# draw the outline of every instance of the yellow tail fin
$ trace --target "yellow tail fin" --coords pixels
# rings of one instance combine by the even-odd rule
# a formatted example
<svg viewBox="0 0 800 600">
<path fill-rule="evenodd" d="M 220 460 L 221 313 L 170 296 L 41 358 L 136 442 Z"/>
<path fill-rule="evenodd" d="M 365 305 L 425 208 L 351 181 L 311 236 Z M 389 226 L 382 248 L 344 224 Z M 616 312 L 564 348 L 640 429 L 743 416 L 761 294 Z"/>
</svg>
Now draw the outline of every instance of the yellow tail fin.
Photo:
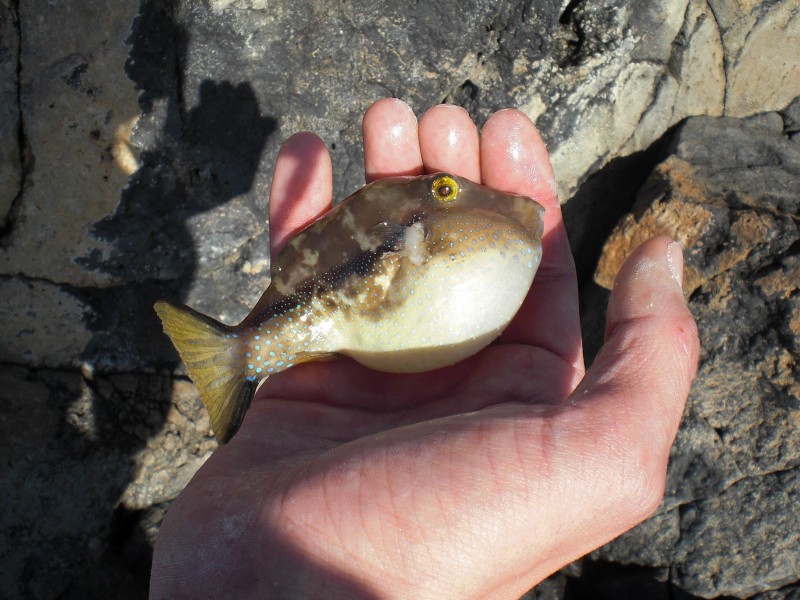
<svg viewBox="0 0 800 600">
<path fill-rule="evenodd" d="M 220 443 L 227 443 L 240 426 L 255 391 L 255 382 L 246 380 L 243 354 L 240 350 L 231 328 L 187 307 L 174 305 L 165 301 L 159 301 L 153 306 L 162 322 L 164 330 L 171 340 L 187 367 L 192 380 L 198 389 L 209 414 L 213 430 Z"/>
</svg>

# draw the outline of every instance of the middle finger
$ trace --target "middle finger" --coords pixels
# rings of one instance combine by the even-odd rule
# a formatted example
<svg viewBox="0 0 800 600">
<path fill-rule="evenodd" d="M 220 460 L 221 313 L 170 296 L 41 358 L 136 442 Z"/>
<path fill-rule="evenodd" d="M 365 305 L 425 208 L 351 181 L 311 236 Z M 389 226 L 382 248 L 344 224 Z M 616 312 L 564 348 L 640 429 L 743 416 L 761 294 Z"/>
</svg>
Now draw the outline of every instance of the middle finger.
<svg viewBox="0 0 800 600">
<path fill-rule="evenodd" d="M 426 172 L 431 173 L 442 171 L 462 176 L 477 183 L 481 182 L 479 142 L 478 130 L 466 110 L 454 105 L 438 105 L 427 111 L 419 121 L 419 140 L 423 162 Z"/>
</svg>

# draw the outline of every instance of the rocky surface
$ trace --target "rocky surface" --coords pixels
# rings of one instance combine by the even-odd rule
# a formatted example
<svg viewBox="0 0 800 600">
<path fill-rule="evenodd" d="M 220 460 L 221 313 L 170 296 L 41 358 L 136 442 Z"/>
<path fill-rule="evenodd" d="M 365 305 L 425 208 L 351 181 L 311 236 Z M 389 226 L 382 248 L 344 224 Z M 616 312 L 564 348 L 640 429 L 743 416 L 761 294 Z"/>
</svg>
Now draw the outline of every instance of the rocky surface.
<svg viewBox="0 0 800 600">
<path fill-rule="evenodd" d="M 800 160 L 795 115 L 799 101 L 783 114 L 769 113 L 748 120 L 697 117 L 688 120 L 674 133 L 668 158 L 656 167 L 642 188 L 632 210 L 610 235 L 598 265 L 595 281 L 608 288 L 626 255 L 640 242 L 656 234 L 670 235 L 686 248 L 684 289 L 698 323 L 702 345 L 700 368 L 671 458 L 666 498 L 658 515 L 593 555 L 600 560 L 665 569 L 671 584 L 705 598 L 726 595 L 742 597 L 796 583 L 800 572 L 800 426 Z"/>
<path fill-rule="evenodd" d="M 4 498 L 0 534 L 0 598 L 145 597 L 151 544 L 166 507 L 215 446 L 202 408 L 151 311 L 153 300 L 164 297 L 185 302 L 229 322 L 239 319 L 265 286 L 269 269 L 265 217 L 272 165 L 281 141 L 300 128 L 319 132 L 332 151 L 337 198 L 361 184 L 360 116 L 371 102 L 388 94 L 406 99 L 419 113 L 442 100 L 463 104 L 479 122 L 498 107 L 520 106 L 538 123 L 552 153 L 581 276 L 592 273 L 605 243 L 597 280 L 607 284 L 632 243 L 654 231 L 672 231 L 688 248 L 686 286 L 704 341 L 703 364 L 673 456 L 668 496 L 660 514 L 592 556 L 564 570 L 530 593 L 537 598 L 618 597 L 646 590 L 649 597 L 798 597 L 798 433 L 798 155 L 800 75 L 800 7 L 791 0 L 764 3 L 747 0 L 672 1 L 656 4 L 607 1 L 508 2 L 439 0 L 411 8 L 386 0 L 368 4 L 268 3 L 262 0 L 60 2 L 0 0 L 0 335 L 0 497 Z M 588 348 L 602 329 L 603 289 L 587 280 L 583 291 Z"/>
<path fill-rule="evenodd" d="M 5 40 L 0 45 L 0 230 L 5 229 L 10 210 L 18 194 L 22 177 L 22 149 L 20 145 L 20 119 L 18 94 L 19 90 L 17 69 L 19 50 L 18 19 L 10 6 L 0 5 L 0 40 Z"/>
</svg>

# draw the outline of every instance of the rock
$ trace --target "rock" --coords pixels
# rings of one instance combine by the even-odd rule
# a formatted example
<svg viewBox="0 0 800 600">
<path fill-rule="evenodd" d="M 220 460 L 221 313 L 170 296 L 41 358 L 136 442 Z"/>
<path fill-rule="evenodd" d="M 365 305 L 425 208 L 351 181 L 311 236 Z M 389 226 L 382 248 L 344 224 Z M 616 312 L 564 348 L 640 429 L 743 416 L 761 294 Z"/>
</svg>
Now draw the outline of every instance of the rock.
<svg viewBox="0 0 800 600">
<path fill-rule="evenodd" d="M 690 503 L 681 508 L 681 536 L 675 548 L 673 580 L 677 586 L 707 599 L 729 594 L 741 598 L 796 582 L 800 571 L 800 516 L 796 510 L 800 496 L 800 470 L 796 467 L 788 471 L 771 473 L 762 477 L 743 479 L 715 497 Z"/>
<path fill-rule="evenodd" d="M 0 459 L 3 465 L 0 493 L 3 498 L 3 510 L 0 516 L 0 595 L 6 598 L 55 598 L 68 589 L 74 579 L 93 568 L 93 564 L 109 544 L 109 526 L 117 498 L 124 488 L 128 475 L 128 460 L 118 445 L 102 443 L 91 435 L 96 430 L 90 390 L 79 375 L 53 372 L 45 374 L 16 368 L 0 371 L 0 401 L 3 407 L 0 442 Z"/>
<path fill-rule="evenodd" d="M 444 0 L 415 7 L 413 19 L 402 5 L 384 0 L 357 7 L 343 6 L 334 10 L 314 5 L 266 6 L 257 2 L 218 2 L 207 5 L 183 1 L 174 25 L 181 31 L 192 33 L 187 39 L 183 70 L 184 101 L 187 109 L 202 105 L 202 86 L 229 81 L 234 73 L 233 83 L 246 82 L 260 106 L 272 115 L 282 115 L 274 134 L 265 140 L 265 151 L 251 191 L 262 212 L 267 198 L 271 164 L 282 140 L 300 129 L 314 130 L 331 145 L 335 177 L 335 197 L 341 199 L 364 181 L 360 144 L 361 114 L 372 101 L 387 95 L 400 95 L 420 112 L 446 96 L 449 91 L 463 82 L 477 62 L 477 54 L 485 45 L 485 31 L 497 11 L 495 2 L 476 0 L 467 6 L 453 0 Z"/>
<path fill-rule="evenodd" d="M 0 305 L 0 337 L 8 342 L 0 348 L 0 362 L 35 367 L 78 367 L 80 363 L 79 356 L 93 335 L 82 325 L 92 318 L 91 309 L 63 287 L 45 281 L 16 278 L 0 277 L 0 296 L 6 300 Z"/>
<path fill-rule="evenodd" d="M 800 94 L 800 52 L 783 52 L 787 48 L 800 49 L 800 6 L 791 1 L 772 3 L 742 3 L 752 11 L 741 13 L 732 19 L 728 17 L 723 38 L 726 56 L 730 58 L 726 66 L 726 104 L 725 113 L 732 116 L 745 116 L 764 111 L 781 109 Z M 776 57 L 765 61 L 764 57 Z M 730 2 L 737 8 L 737 2 Z"/>
<path fill-rule="evenodd" d="M 17 75 L 19 51 L 19 35 L 17 14 L 13 6 L 0 4 L 0 237 L 6 227 L 13 204 L 20 194 L 23 180 L 22 166 L 23 150 L 20 138 L 20 119 Z"/>
<path fill-rule="evenodd" d="M 0 420 L 0 460 L 4 466 L 0 487 L 4 509 L 0 518 L 0 591 L 3 598 L 56 597 L 83 597 L 77 589 L 94 588 L 93 597 L 119 597 L 114 588 L 131 575 L 131 563 L 140 563 L 137 598 L 147 594 L 146 578 L 153 539 L 166 502 L 175 497 L 216 446 L 207 416 L 196 417 L 203 412 L 196 390 L 189 383 L 160 376 L 120 375 L 101 377 L 54 371 L 35 371 L 18 368 L 0 371 L 0 404 L 4 408 Z M 116 577 L 105 580 L 105 568 L 114 570 Z M 155 523 L 147 521 L 156 514 L 160 515 Z"/>
<path fill-rule="evenodd" d="M 565 576 L 554 576 L 546 580 L 524 595 L 520 600 L 559 600 L 564 597 L 567 580 Z"/>
<path fill-rule="evenodd" d="M 797 358 L 800 353 L 800 256 L 797 252 L 800 235 L 797 219 L 800 209 L 800 148 L 786 137 L 791 122 L 776 113 L 745 121 L 726 118 L 693 118 L 678 128 L 672 140 L 672 154 L 657 167 L 642 189 L 632 211 L 611 234 L 598 265 L 595 281 L 608 288 L 626 255 L 643 240 L 657 234 L 670 235 L 686 248 L 684 289 L 699 327 L 702 348 L 700 367 L 671 458 L 665 502 L 659 515 L 595 553 L 603 559 L 656 567 L 669 566 L 673 584 L 704 599 L 727 595 L 745 597 L 796 582 L 800 567 L 800 519 L 795 510 L 800 469 L 800 383 Z M 669 516 L 670 528 L 654 524 Z"/>
<path fill-rule="evenodd" d="M 474 89 L 473 95 L 483 100 L 480 115 L 486 115 L 510 96 L 536 121 L 550 147 L 562 199 L 567 200 L 587 176 L 602 167 L 614 157 L 645 149 L 670 126 L 689 114 L 720 114 L 723 109 L 724 86 L 723 49 L 719 33 L 707 11 L 683 0 L 672 0 L 656 9 L 643 5 L 636 11 L 628 11 L 626 3 L 573 3 L 557 13 L 547 13 L 541 8 L 533 15 L 515 13 L 513 8 L 501 12 L 497 20 L 499 50 L 488 52 L 469 80 Z"/>
<path fill-rule="evenodd" d="M 593 561 L 625 565 L 643 565 L 650 568 L 667 569 L 671 566 L 673 558 L 673 549 L 680 539 L 681 531 L 679 510 L 669 510 L 660 512 L 618 538 L 611 544 L 591 554 L 588 558 Z"/>
<path fill-rule="evenodd" d="M 790 139 L 794 141 L 797 140 L 797 134 L 800 130 L 800 95 L 786 108 L 780 114 L 784 122 L 784 130 Z"/>
<path fill-rule="evenodd" d="M 134 468 L 133 477 L 121 499 L 123 505 L 130 511 L 139 511 L 174 499 L 217 446 L 210 424 L 195 387 L 188 382 L 179 380 L 172 383 L 171 402 L 165 423 L 157 434 L 145 437 L 147 445 L 133 455 Z M 158 413 L 148 420 L 151 427 L 162 424 Z"/>
<path fill-rule="evenodd" d="M 800 599 L 800 585 L 790 585 L 780 589 L 754 595 L 752 600 L 796 600 Z"/>
<path fill-rule="evenodd" d="M 90 234 L 92 226 L 114 209 L 129 175 L 130 158 L 120 158 L 129 153 L 126 136 L 139 113 L 135 90 L 123 71 L 128 50 L 125 44 L 135 12 L 135 6 L 125 2 L 76 4 L 35 1 L 19 3 L 20 57 L 19 104 L 28 161 L 35 166 L 27 176 L 25 193 L 17 200 L 12 222 L 7 223 L 0 251 L 0 273 L 41 279 L 78 286 L 110 284 L 110 277 L 80 268 L 77 259 L 92 251 L 101 254 L 108 251 L 108 246 Z"/>
</svg>

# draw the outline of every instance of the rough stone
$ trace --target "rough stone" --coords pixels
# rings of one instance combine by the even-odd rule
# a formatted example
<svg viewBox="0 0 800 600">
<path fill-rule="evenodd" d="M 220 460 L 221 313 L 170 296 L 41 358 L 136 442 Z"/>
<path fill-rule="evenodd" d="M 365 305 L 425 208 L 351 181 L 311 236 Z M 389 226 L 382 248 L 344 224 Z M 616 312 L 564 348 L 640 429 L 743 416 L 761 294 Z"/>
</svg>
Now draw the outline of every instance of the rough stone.
<svg viewBox="0 0 800 600">
<path fill-rule="evenodd" d="M 645 565 L 652 568 L 669 568 L 673 562 L 673 549 L 680 539 L 681 532 L 679 510 L 662 511 L 621 536 L 612 543 L 589 555 L 588 560 L 603 561 L 615 564 L 630 565 Z"/>
<path fill-rule="evenodd" d="M 128 374 L 97 377 L 92 372 L 40 371 L 17 368 L 0 370 L 0 405 L 3 409 L 0 421 L 0 460 L 4 466 L 0 487 L 5 506 L 0 519 L 0 595 L 5 598 L 84 597 L 76 590 L 93 589 L 93 597 L 118 597 L 115 587 L 131 573 L 131 564 L 140 563 L 135 597 L 146 595 L 146 576 L 151 546 L 162 511 L 157 508 L 176 496 L 216 446 L 210 427 L 195 389 L 188 382 L 165 377 Z M 103 568 L 114 568 L 115 577 L 105 580 Z M 160 515 L 155 523 L 147 520 L 156 514 Z"/>
<path fill-rule="evenodd" d="M 742 16 L 728 26 L 724 34 L 725 53 L 728 58 L 725 114 L 733 116 L 745 116 L 764 111 L 781 109 L 800 94 L 800 7 L 795 1 L 785 0 L 781 2 L 756 3 L 750 13 Z M 767 61 L 764 57 L 773 57 Z M 787 48 L 793 49 L 786 53 Z"/>
<path fill-rule="evenodd" d="M 743 479 L 716 497 L 687 504 L 681 508 L 681 535 L 675 549 L 675 560 L 672 577 L 676 585 L 704 598 L 732 595 L 741 598 L 796 582 L 800 571 L 800 515 L 797 511 L 800 482 L 800 469 L 795 468 L 788 471 L 769 474 L 763 477 Z"/>
<path fill-rule="evenodd" d="M 87 306 L 61 286 L 42 281 L 0 277 L 0 296 L 4 301 L 0 306 L 0 337 L 7 342 L 0 347 L 0 362 L 37 367 L 47 366 L 56 368 L 80 366 L 79 357 L 92 335 L 82 324 L 91 318 L 91 311 Z"/>
<path fill-rule="evenodd" d="M 75 577 L 92 568 L 92 564 L 109 544 L 109 526 L 117 497 L 125 487 L 129 462 L 118 446 L 99 443 L 84 433 L 95 430 L 91 405 L 92 393 L 78 375 L 59 372 L 43 374 L 22 369 L 4 369 L 0 374 L 0 404 L 3 408 L 0 442 L 0 460 L 3 465 L 3 475 L 0 481 L 0 494 L 3 498 L 3 510 L 0 516 L 0 595 L 6 598 L 54 598 L 68 588 Z"/>
<path fill-rule="evenodd" d="M 97 3 L 53 3 L 38 0 L 19 3 L 20 43 L 20 69 L 19 91 L 22 125 L 29 162 L 36 164 L 28 175 L 25 192 L 17 202 L 12 221 L 7 224 L 0 250 L 0 273 L 25 276 L 78 286 L 109 284 L 110 277 L 83 269 L 75 260 L 89 252 L 107 253 L 108 245 L 90 235 L 91 226 L 114 209 L 131 172 L 127 135 L 139 112 L 134 88 L 123 71 L 128 49 L 125 44 L 135 12 L 135 5 L 125 1 Z"/>
<path fill-rule="evenodd" d="M 724 109 L 725 89 L 725 79 L 723 67 L 724 53 L 721 37 L 710 8 L 704 3 L 689 2 L 679 31 L 671 41 L 666 66 L 666 73 L 659 81 L 651 103 L 642 114 L 640 120 L 635 126 L 628 140 L 617 153 L 624 156 L 646 148 L 663 135 L 669 127 L 687 117 L 697 115 L 721 115 Z"/>
<path fill-rule="evenodd" d="M 682 118 L 697 114 L 717 115 L 723 112 L 725 87 L 724 49 L 719 28 L 708 6 L 682 0 L 672 0 L 657 6 L 644 4 L 631 11 L 627 3 L 570 3 L 557 17 L 550 29 L 541 29 L 542 19 L 514 19 L 501 11 L 497 23 L 502 26 L 498 51 L 486 53 L 470 76 L 471 94 L 476 99 L 488 95 L 479 111 L 485 115 L 510 95 L 538 124 L 549 144 L 562 198 L 567 201 L 587 177 L 613 159 L 645 149 Z M 507 56 L 514 56 L 512 78 L 505 75 Z M 454 100 L 464 97 L 456 92 Z"/>
<path fill-rule="evenodd" d="M 208 417 L 203 408 L 196 390 L 190 382 L 178 380 L 173 382 L 170 405 L 164 422 L 159 432 L 146 439 L 146 445 L 132 456 L 134 465 L 132 479 L 121 499 L 122 504 L 130 511 L 144 510 L 175 498 L 205 461 L 216 446 Z M 157 426 L 162 423 L 161 415 L 157 412 L 146 420 L 150 426 Z M 128 383 L 135 384 L 135 380 Z"/>
<path fill-rule="evenodd" d="M 751 600 L 796 600 L 800 599 L 800 585 L 790 585 L 778 590 L 774 590 L 754 595 Z"/>
<path fill-rule="evenodd" d="M 669 565 L 671 583 L 697 596 L 711 598 L 726 595 L 744 597 L 797 582 L 800 571 L 800 517 L 795 510 L 800 467 L 800 376 L 798 372 L 800 295 L 800 229 L 797 218 L 800 206 L 800 148 L 788 139 L 782 116 L 773 113 L 744 121 L 726 118 L 691 118 L 675 132 L 670 156 L 657 166 L 641 190 L 633 209 L 611 234 L 599 262 L 595 280 L 608 288 L 626 255 L 643 240 L 657 234 L 670 235 L 685 247 L 684 290 L 699 327 L 702 348 L 700 367 L 670 461 L 665 502 L 659 515 L 595 553 L 601 558 L 655 567 Z M 670 516 L 674 519 L 663 529 L 650 522 Z M 672 534 L 679 513 L 678 536 Z M 648 545 L 645 553 L 637 545 Z"/>
<path fill-rule="evenodd" d="M 0 236 L 5 228 L 15 199 L 20 195 L 23 181 L 22 166 L 23 151 L 19 134 L 20 126 L 18 87 L 19 32 L 17 15 L 13 6 L 0 4 Z"/>
</svg>

